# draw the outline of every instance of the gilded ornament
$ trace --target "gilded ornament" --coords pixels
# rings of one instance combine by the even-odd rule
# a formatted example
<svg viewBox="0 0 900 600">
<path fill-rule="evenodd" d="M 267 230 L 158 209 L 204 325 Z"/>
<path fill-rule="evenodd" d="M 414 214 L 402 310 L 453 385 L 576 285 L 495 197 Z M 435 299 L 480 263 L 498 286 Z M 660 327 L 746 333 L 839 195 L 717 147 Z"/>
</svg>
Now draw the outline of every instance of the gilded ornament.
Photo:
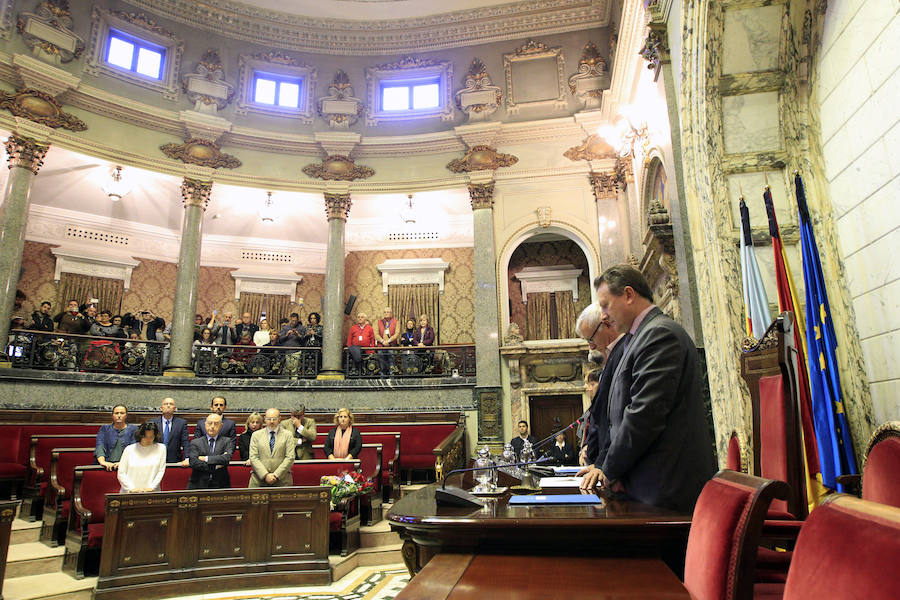
<svg viewBox="0 0 900 600">
<path fill-rule="evenodd" d="M 594 42 L 588 42 L 585 46 L 579 64 L 578 72 L 570 77 L 568 81 L 570 92 L 583 102 L 586 109 L 592 110 L 601 108 L 603 90 L 610 87 L 610 75 L 607 61 L 600 54 Z"/>
<path fill-rule="evenodd" d="M 69 7 L 69 3 L 65 0 L 50 0 L 40 2 L 33 13 L 26 12 L 20 13 L 16 25 L 18 33 L 22 36 L 24 43 L 33 50 L 38 49 L 53 58 L 55 62 L 66 63 L 81 56 L 85 47 L 83 40 L 72 31 L 73 23 Z M 49 35 L 57 41 L 66 44 L 62 46 L 43 38 L 48 35 L 46 29 L 53 30 Z M 32 22 L 41 23 L 36 27 L 32 27 Z"/>
<path fill-rule="evenodd" d="M 171 38 L 174 37 L 173 33 L 159 25 L 142 13 L 132 12 L 128 12 L 117 10 L 111 10 L 110 13 L 115 16 L 141 28 L 163 36 Z"/>
<path fill-rule="evenodd" d="M 302 169 L 305 174 L 314 178 L 326 180 L 352 181 L 358 179 L 365 179 L 374 175 L 375 171 L 369 167 L 356 165 L 354 161 L 346 156 L 338 155 L 329 155 L 320 163 L 307 165 Z"/>
<path fill-rule="evenodd" d="M 361 99 L 354 97 L 354 90 L 346 73 L 338 69 L 332 82 L 328 88 L 329 95 L 318 98 L 316 103 L 318 115 L 327 121 L 332 128 L 346 129 L 357 121 L 363 110 L 363 103 Z"/>
<path fill-rule="evenodd" d="M 493 84 L 484 64 L 480 59 L 474 58 L 466 74 L 463 88 L 456 91 L 455 95 L 457 108 L 466 113 L 471 121 L 483 120 L 489 115 L 496 111 L 502 101 L 502 90 Z"/>
<path fill-rule="evenodd" d="M 588 161 L 611 158 L 616 158 L 616 150 L 603 138 L 596 133 L 588 136 L 581 144 L 571 147 L 562 154 L 571 161 L 583 160 Z"/>
<path fill-rule="evenodd" d="M 170 143 L 160 146 L 161 151 L 169 157 L 183 162 L 187 164 L 194 164 L 211 168 L 226 168 L 233 169 L 242 166 L 241 161 L 233 156 L 221 152 L 218 146 L 212 142 L 197 138 L 192 138 L 181 144 Z"/>
<path fill-rule="evenodd" d="M 493 170 L 502 167 L 507 167 L 517 163 L 519 158 L 510 154 L 498 153 L 495 148 L 487 145 L 475 145 L 468 149 L 463 158 L 453 160 L 446 166 L 450 171 L 456 173 L 465 173 L 474 171 Z"/>
<path fill-rule="evenodd" d="M 649 63 L 647 69 L 654 71 L 655 75 L 654 80 L 658 77 L 659 72 L 662 63 L 669 61 L 669 49 L 666 34 L 666 29 L 664 24 L 657 24 L 651 23 L 649 27 L 649 31 L 644 45 L 638 53 Z"/>
<path fill-rule="evenodd" d="M 538 219 L 538 223 L 540 227 L 545 228 L 549 227 L 551 223 L 551 218 L 552 208 L 549 206 L 543 206 L 536 209 Z"/>
<path fill-rule="evenodd" d="M 520 345 L 524 345 L 524 338 L 518 324 L 514 322 L 510 322 L 507 330 L 507 334 L 504 338 L 504 346 Z"/>
<path fill-rule="evenodd" d="M 493 196 L 494 182 L 488 182 L 490 183 L 468 184 L 468 190 L 473 211 L 483 208 L 493 208 Z"/>
<path fill-rule="evenodd" d="M 439 63 L 429 59 L 424 59 L 411 56 L 406 56 L 398 61 L 391 63 L 379 64 L 376 69 L 383 70 L 397 70 L 417 68 L 425 68 L 439 66 Z"/>
<path fill-rule="evenodd" d="M 592 172 L 589 176 L 591 185 L 595 200 L 608 199 L 615 199 L 619 189 L 619 181 L 614 170 L 606 172 L 596 173 Z"/>
<path fill-rule="evenodd" d="M 209 201 L 212 188 L 212 181 L 203 181 L 186 177 L 183 180 L 181 187 L 182 196 L 185 207 L 190 206 L 199 206 L 205 211 Z M 196 497 L 192 500 L 196 503 Z"/>
<path fill-rule="evenodd" d="M 14 134 L 8 138 L 5 145 L 8 157 L 9 168 L 18 167 L 29 169 L 36 175 L 43 163 L 43 159 L 49 149 L 49 144 L 40 142 L 30 138 L 18 136 Z"/>
<path fill-rule="evenodd" d="M 235 91 L 234 86 L 225 80 L 224 68 L 218 50 L 208 48 L 197 64 L 195 73 L 185 74 L 182 79 L 183 89 L 190 101 L 195 104 L 195 110 L 202 112 L 214 112 L 223 108 L 229 104 L 233 98 Z M 215 105 L 215 110 L 211 107 Z"/>
<path fill-rule="evenodd" d="M 350 193 L 324 193 L 326 212 L 328 220 L 335 219 L 346 221 L 352 204 Z"/>
<path fill-rule="evenodd" d="M 516 49 L 514 54 L 521 56 L 550 52 L 550 48 L 546 44 L 532 40 L 528 40 L 526 43 Z"/>
<path fill-rule="evenodd" d="M 274 50 L 266 53 L 259 53 L 252 55 L 253 59 L 270 63 L 292 66 L 301 66 L 296 58 L 277 50 Z"/>
<path fill-rule="evenodd" d="M 36 89 L 24 88 L 12 94 L 0 91 L 0 108 L 8 110 L 17 117 L 22 117 L 52 128 L 61 128 L 73 131 L 83 131 L 87 129 L 86 124 L 76 117 L 62 110 L 62 106 L 52 95 Z"/>
</svg>

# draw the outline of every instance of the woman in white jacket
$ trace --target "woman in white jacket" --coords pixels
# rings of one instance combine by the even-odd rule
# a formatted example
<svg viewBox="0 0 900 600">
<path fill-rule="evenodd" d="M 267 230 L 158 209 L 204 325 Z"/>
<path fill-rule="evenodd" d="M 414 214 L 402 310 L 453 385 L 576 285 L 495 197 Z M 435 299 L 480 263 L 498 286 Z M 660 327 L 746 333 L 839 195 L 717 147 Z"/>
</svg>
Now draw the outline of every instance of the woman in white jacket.
<svg viewBox="0 0 900 600">
<path fill-rule="evenodd" d="M 135 434 L 135 439 L 138 443 L 127 446 L 120 459 L 118 471 L 118 479 L 121 485 L 120 493 L 143 492 L 159 491 L 166 464 L 166 447 L 160 442 L 161 436 L 158 425 L 151 421 L 147 421 L 138 428 Z"/>
</svg>

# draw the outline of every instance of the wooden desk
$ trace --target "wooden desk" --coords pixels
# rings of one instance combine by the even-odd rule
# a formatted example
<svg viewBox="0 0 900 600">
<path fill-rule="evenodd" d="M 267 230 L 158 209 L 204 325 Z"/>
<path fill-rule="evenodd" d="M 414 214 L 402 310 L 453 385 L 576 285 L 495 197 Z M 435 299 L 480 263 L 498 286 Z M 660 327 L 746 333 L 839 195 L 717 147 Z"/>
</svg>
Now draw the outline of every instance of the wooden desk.
<svg viewBox="0 0 900 600">
<path fill-rule="evenodd" d="M 2 590 L 7 561 L 8 551 L 11 534 L 11 527 L 17 511 L 18 500 L 11 500 L 9 501 L 0 501 L 0 600 L 2 600 Z"/>
<path fill-rule="evenodd" d="M 587 558 L 577 557 L 440 554 L 432 559 L 395 599 L 398 600 L 480 600 L 486 598 L 493 600 L 567 600 L 582 598 L 620 600 L 653 598 L 657 600 L 690 599 L 690 595 L 683 585 L 661 560 L 644 558 Z"/>
<path fill-rule="evenodd" d="M 494 500 L 488 500 L 485 508 L 477 509 L 436 506 L 433 493 L 438 484 L 432 484 L 402 497 L 389 511 L 387 519 L 404 541 L 402 551 L 404 560 L 411 574 L 419 572 L 434 555 L 443 552 L 463 553 L 528 554 L 631 557 L 683 556 L 691 520 L 690 516 L 632 501 L 614 500 L 603 498 L 601 504 L 579 505 L 509 506 L 509 493 Z M 577 493 L 577 490 L 553 490 L 557 492 Z"/>
</svg>

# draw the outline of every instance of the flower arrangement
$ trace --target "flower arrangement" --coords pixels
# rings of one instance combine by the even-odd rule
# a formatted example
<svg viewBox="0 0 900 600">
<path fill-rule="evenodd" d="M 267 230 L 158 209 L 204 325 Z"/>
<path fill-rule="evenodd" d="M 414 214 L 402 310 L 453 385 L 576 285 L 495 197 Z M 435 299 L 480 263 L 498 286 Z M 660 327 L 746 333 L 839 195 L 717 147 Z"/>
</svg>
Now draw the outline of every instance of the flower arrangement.
<svg viewBox="0 0 900 600">
<path fill-rule="evenodd" d="M 335 505 L 346 499 L 352 498 L 359 495 L 372 493 L 374 490 L 374 483 L 359 472 L 357 471 L 352 471 L 343 473 L 339 475 L 323 476 L 320 480 L 320 485 L 331 487 L 331 506 L 333 509 Z"/>
</svg>

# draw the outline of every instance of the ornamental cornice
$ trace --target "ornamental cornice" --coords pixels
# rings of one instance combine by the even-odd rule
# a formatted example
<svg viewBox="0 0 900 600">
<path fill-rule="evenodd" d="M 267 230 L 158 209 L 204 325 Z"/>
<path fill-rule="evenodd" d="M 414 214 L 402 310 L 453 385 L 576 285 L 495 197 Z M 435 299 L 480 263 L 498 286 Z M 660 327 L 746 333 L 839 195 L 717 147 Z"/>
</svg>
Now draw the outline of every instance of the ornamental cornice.
<svg viewBox="0 0 900 600">
<path fill-rule="evenodd" d="M 587 161 L 599 160 L 607 158 L 616 158 L 616 150 L 597 134 L 591 134 L 579 145 L 571 147 L 562 154 L 571 161 L 578 161 L 582 160 Z"/>
<path fill-rule="evenodd" d="M 373 20 L 359 20 L 309 17 L 275 11 L 227 0 L 127 0 L 131 4 L 143 10 L 183 24 L 269 47 L 325 54 L 386 55 L 465 46 L 609 26 L 610 22 L 611 0 L 524 0 L 507 4 L 420 17 Z"/>
<path fill-rule="evenodd" d="M 447 166 L 448 170 L 454 173 L 467 173 L 475 171 L 495 170 L 501 167 L 508 167 L 518 162 L 519 158 L 511 154 L 506 154 L 498 152 L 495 148 L 487 145 L 475 145 L 468 149 L 464 156 L 460 159 L 453 159 Z"/>
<path fill-rule="evenodd" d="M 160 146 L 160 150 L 168 157 L 187 163 L 215 169 L 220 168 L 234 169 L 242 165 L 241 161 L 233 156 L 223 153 L 215 143 L 197 138 L 191 138 L 180 144 L 171 143 Z"/>
<path fill-rule="evenodd" d="M 301 169 L 305 174 L 313 178 L 331 181 L 353 181 L 357 179 L 366 179 L 374 175 L 375 171 L 369 167 L 355 164 L 353 160 L 345 156 L 337 155 L 332 155 L 326 157 L 323 161 L 317 164 L 310 164 Z"/>
</svg>

